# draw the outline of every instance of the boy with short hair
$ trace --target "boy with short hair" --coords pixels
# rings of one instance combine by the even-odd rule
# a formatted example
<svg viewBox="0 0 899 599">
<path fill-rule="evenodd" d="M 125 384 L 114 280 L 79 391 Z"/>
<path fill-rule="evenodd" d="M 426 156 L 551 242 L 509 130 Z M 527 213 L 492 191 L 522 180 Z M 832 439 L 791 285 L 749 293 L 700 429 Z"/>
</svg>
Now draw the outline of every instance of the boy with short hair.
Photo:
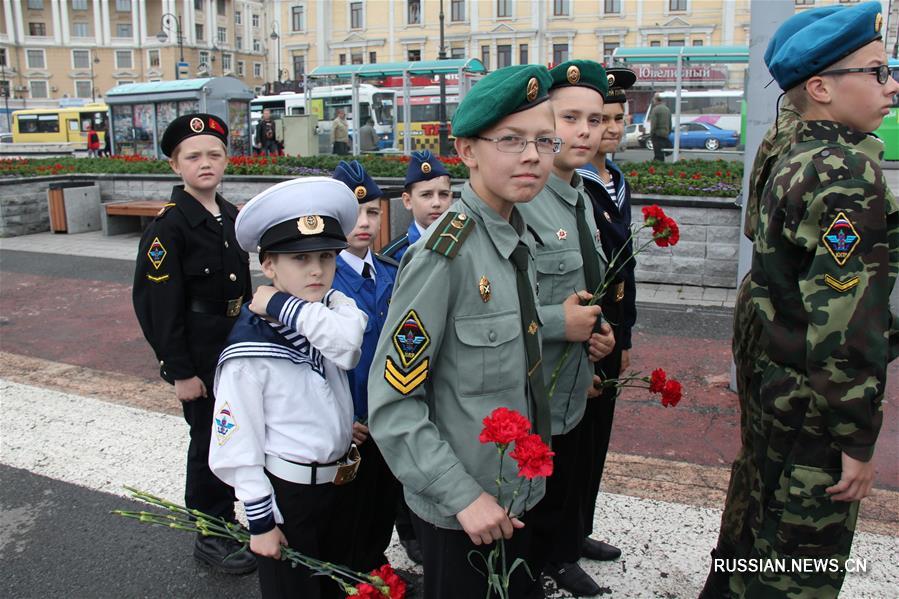
<svg viewBox="0 0 899 599">
<path fill-rule="evenodd" d="M 544 482 L 540 478 L 524 482 L 508 514 L 496 497 L 499 466 L 495 446 L 478 443 L 483 419 L 501 405 L 528 416 L 545 441 L 549 441 L 551 423 L 540 363 L 539 326 L 534 289 L 534 242 L 518 209 L 542 189 L 559 146 L 547 93 L 551 80 L 545 66 L 523 65 L 500 69 L 480 80 L 464 98 L 454 117 L 455 149 L 472 174 L 460 198 L 433 228 L 426 242 L 413 245 L 403 259 L 383 335 L 378 344 L 369 385 L 369 418 L 371 431 L 390 467 L 402 484 L 424 560 L 424 596 L 433 599 L 486 596 L 487 578 L 470 564 L 469 552 L 475 550 L 486 556 L 495 541 L 505 537 L 505 558 L 509 566 L 517 557 L 527 558 L 530 546 L 529 512 L 544 495 Z M 542 588 L 519 567 L 512 576 L 511 597 L 543 597 Z M 518 480 L 503 485 L 502 500 L 509 503 Z M 515 472 L 516 466 L 507 453 L 504 459 L 504 472 Z"/>
<path fill-rule="evenodd" d="M 341 182 L 317 176 L 279 183 L 253 198 L 240 212 L 236 225 L 237 240 L 245 250 L 258 249 L 263 272 L 273 285 L 258 287 L 251 303 L 243 307 L 218 364 L 215 382 L 216 395 L 214 437 L 210 444 L 209 465 L 216 475 L 235 488 L 237 497 L 245 503 L 251 536 L 250 549 L 259 556 L 259 579 L 263 598 L 314 597 L 341 597 L 340 587 L 325 576 L 314 576 L 308 569 L 279 560 L 282 543 L 310 556 L 337 563 L 345 562 L 344 539 L 333 532 L 339 515 L 334 510 L 344 484 L 352 481 L 360 460 L 352 442 L 352 401 L 345 371 L 354 367 L 359 359 L 367 318 L 351 299 L 331 288 L 336 266 L 336 252 L 346 247 L 346 233 L 354 228 L 357 201 Z"/>
<path fill-rule="evenodd" d="M 790 152 L 775 165 L 760 202 L 752 265 L 751 302 L 761 323 L 760 349 L 745 410 L 744 450 L 751 491 L 734 557 L 775 560 L 781 557 L 835 559 L 841 568 L 801 572 L 794 570 L 773 575 L 730 570 L 729 591 L 735 597 L 780 596 L 791 594 L 821 598 L 838 596 L 844 577 L 843 561 L 849 556 L 860 500 L 870 492 L 874 476 L 873 454 L 881 423 L 887 364 L 899 354 L 899 317 L 890 313 L 889 300 L 899 269 L 899 207 L 880 168 L 884 144 L 869 134 L 881 124 L 899 87 L 891 74 L 881 39 L 883 20 L 880 2 L 868 2 L 836 11 L 801 28 L 784 42 L 769 64 L 769 70 L 801 115 Z"/>
<path fill-rule="evenodd" d="M 561 370 L 552 398 L 552 446 L 556 454 L 554 472 L 547 482 L 547 494 L 534 511 L 536 567 L 541 567 L 563 588 L 576 595 L 595 596 L 601 589 L 577 563 L 583 538 L 578 496 L 578 480 L 587 474 L 578 470 L 582 422 L 588 399 L 600 393 L 594 388 L 594 362 L 609 353 L 614 345 L 614 337 L 609 326 L 600 320 L 600 305 L 581 306 L 599 286 L 605 270 L 605 259 L 596 234 L 597 226 L 577 168 L 585 166 L 596 152 L 600 140 L 603 97 L 609 86 L 603 66 L 593 61 L 572 59 L 550 70 L 553 82 L 550 96 L 555 118 L 555 131 L 563 142 L 561 151 L 554 156 L 552 171 L 543 190 L 533 201 L 520 209 L 541 242 L 537 247 L 537 275 L 543 336 L 543 375 L 548 384 L 566 349 L 573 343 L 572 351 Z"/>
<path fill-rule="evenodd" d="M 407 233 L 394 239 L 382 250 L 382 254 L 400 262 L 408 247 L 420 239 L 428 227 L 442 216 L 452 201 L 452 194 L 449 174 L 438 158 L 426 150 L 412 153 L 405 178 L 402 200 L 404 207 L 412 212 L 412 221 L 408 228 Z"/>
</svg>

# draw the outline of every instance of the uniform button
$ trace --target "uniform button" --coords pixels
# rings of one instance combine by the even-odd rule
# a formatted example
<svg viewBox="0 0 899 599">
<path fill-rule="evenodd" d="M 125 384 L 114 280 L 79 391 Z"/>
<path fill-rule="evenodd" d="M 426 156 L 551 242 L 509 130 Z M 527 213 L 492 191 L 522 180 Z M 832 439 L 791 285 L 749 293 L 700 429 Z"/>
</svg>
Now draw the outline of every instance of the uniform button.
<svg viewBox="0 0 899 599">
<path fill-rule="evenodd" d="M 820 156 L 823 157 L 828 157 L 830 154 L 829 150 L 825 150 L 821 152 Z"/>
<path fill-rule="evenodd" d="M 205 274 L 209 274 L 210 273 L 210 269 L 208 268 L 204 268 L 204 272 Z"/>
<path fill-rule="evenodd" d="M 224 241 L 224 246 L 225 248 L 229 248 L 229 243 L 226 239 L 226 241 Z"/>
<path fill-rule="evenodd" d="M 559 272 L 564 271 L 564 263 L 562 262 L 563 263 L 559 263 Z"/>
<path fill-rule="evenodd" d="M 159 363 L 160 367 L 163 367 L 164 365 L 164 361 L 162 360 L 161 359 Z"/>
<path fill-rule="evenodd" d="M 488 335 L 489 340 L 491 341 L 495 341 L 497 336 L 495 332 L 491 330 Z"/>
<path fill-rule="evenodd" d="M 232 273 L 229 275 L 229 279 L 233 282 L 237 280 L 237 278 L 236 274 Z"/>
</svg>

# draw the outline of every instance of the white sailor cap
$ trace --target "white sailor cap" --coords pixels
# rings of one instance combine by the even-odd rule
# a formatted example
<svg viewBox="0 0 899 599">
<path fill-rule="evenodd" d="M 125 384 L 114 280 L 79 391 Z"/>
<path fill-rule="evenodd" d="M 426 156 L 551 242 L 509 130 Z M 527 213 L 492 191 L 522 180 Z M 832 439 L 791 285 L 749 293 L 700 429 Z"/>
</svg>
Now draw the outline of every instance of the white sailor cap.
<svg viewBox="0 0 899 599">
<path fill-rule="evenodd" d="M 304 177 L 280 183 L 269 188 L 252 198 L 239 212 L 235 225 L 236 238 L 242 248 L 249 252 L 293 253 L 343 249 L 347 247 L 346 237 L 355 226 L 359 204 L 354 195 L 344 183 L 327 177 Z"/>
</svg>

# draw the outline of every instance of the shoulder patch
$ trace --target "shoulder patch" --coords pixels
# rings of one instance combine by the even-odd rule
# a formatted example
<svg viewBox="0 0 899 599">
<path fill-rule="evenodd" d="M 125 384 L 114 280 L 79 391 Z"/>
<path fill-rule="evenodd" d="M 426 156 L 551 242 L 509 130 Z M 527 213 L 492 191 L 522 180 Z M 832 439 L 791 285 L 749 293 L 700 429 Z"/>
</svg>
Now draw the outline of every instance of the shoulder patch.
<svg viewBox="0 0 899 599">
<path fill-rule="evenodd" d="M 173 203 L 167 203 L 160 209 L 155 218 L 159 218 L 163 216 L 170 208 L 175 206 L 177 204 Z"/>
<path fill-rule="evenodd" d="M 415 311 L 410 309 L 409 311 L 392 334 L 393 344 L 400 358 L 402 367 L 407 368 L 420 356 L 429 345 L 430 341 L 429 336 Z"/>
<path fill-rule="evenodd" d="M 409 245 L 408 240 L 408 234 L 404 234 L 390 241 L 386 246 L 381 249 L 382 255 L 387 255 L 392 254 L 400 248 L 405 245 Z"/>
<path fill-rule="evenodd" d="M 374 253 L 375 257 L 379 260 L 387 264 L 395 267 L 399 267 L 399 262 L 393 258 L 387 255 L 380 253 Z"/>
<path fill-rule="evenodd" d="M 233 435 L 237 431 L 239 427 L 234 418 L 230 405 L 226 402 L 215 416 L 215 431 L 217 440 L 219 445 L 224 445 Z"/>
<path fill-rule="evenodd" d="M 466 213 L 447 212 L 426 243 L 427 248 L 451 259 L 457 255 L 462 244 L 474 228 L 474 222 Z"/>
<path fill-rule="evenodd" d="M 155 237 L 148 249 L 147 254 L 148 257 L 155 270 L 158 270 L 161 266 L 167 254 L 167 252 L 158 237 Z"/>
<path fill-rule="evenodd" d="M 839 266 L 844 266 L 847 261 L 860 242 L 860 236 L 857 232 L 854 226 L 843 211 L 840 211 L 826 230 L 821 238 L 825 246 Z"/>
</svg>

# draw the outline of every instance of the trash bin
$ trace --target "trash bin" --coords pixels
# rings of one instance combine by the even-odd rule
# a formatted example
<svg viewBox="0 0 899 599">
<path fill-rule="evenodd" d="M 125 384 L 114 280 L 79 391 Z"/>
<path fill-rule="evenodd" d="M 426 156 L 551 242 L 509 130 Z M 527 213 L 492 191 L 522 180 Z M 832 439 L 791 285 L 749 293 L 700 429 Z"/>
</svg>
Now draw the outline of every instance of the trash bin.
<svg viewBox="0 0 899 599">
<path fill-rule="evenodd" d="M 51 231 L 55 233 L 79 233 L 89 231 L 100 230 L 100 192 L 99 187 L 96 183 L 76 182 L 50 183 L 48 190 L 48 207 Z"/>
</svg>

